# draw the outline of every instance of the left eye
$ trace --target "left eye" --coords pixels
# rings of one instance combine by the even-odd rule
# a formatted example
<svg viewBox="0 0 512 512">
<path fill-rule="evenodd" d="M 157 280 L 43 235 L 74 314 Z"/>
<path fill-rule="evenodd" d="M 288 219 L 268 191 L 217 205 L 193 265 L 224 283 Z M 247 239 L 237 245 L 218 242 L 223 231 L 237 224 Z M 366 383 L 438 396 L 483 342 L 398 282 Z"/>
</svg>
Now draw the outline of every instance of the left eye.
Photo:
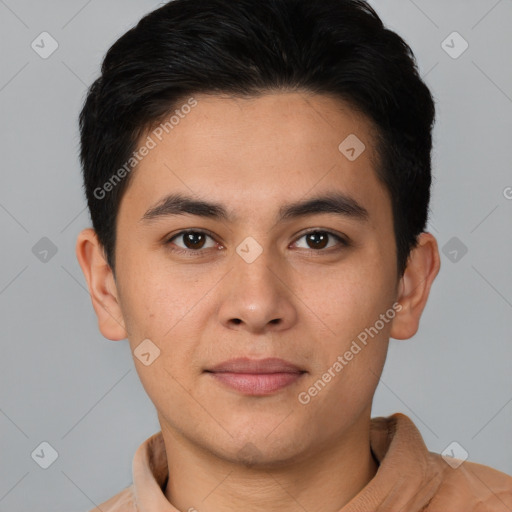
<svg viewBox="0 0 512 512">
<path fill-rule="evenodd" d="M 329 248 L 337 244 L 329 245 L 329 238 L 333 239 L 342 245 L 348 245 L 344 239 L 339 236 L 327 231 L 312 231 L 305 234 L 297 240 L 305 239 L 308 246 L 303 248 L 309 249 L 318 250 Z M 296 247 L 299 242 L 295 242 Z"/>
</svg>

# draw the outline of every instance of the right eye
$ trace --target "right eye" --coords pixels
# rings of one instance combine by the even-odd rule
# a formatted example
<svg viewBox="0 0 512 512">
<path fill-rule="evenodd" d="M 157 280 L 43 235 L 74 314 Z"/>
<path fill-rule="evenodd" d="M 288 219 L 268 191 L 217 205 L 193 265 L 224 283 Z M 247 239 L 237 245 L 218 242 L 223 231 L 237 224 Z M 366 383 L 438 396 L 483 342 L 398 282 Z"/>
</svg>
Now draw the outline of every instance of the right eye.
<svg viewBox="0 0 512 512">
<path fill-rule="evenodd" d="M 171 248 L 171 250 L 175 250 L 178 252 L 200 252 L 201 249 L 207 249 L 215 247 L 216 242 L 213 239 L 211 235 L 203 231 L 193 230 L 186 230 L 188 231 L 183 231 L 175 235 L 166 242 L 166 245 L 175 245 L 180 249 L 176 250 Z M 209 247 L 205 245 L 208 238 L 213 240 Z M 175 240 L 181 241 L 183 245 L 179 245 Z"/>
</svg>

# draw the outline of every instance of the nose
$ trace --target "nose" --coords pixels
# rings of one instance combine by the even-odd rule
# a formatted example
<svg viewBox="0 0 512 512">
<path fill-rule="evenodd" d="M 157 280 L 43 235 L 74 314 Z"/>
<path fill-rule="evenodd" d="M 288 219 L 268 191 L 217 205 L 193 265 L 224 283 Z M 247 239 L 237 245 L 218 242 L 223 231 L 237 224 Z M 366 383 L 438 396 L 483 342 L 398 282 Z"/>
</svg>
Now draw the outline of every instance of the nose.
<svg viewBox="0 0 512 512">
<path fill-rule="evenodd" d="M 270 254 L 269 250 L 265 250 L 253 261 L 245 259 L 237 253 L 233 257 L 233 266 L 223 286 L 221 293 L 221 303 L 218 310 L 219 320 L 225 327 L 232 329 L 245 330 L 250 333 L 261 334 L 268 331 L 275 332 L 288 329 L 297 321 L 297 311 L 291 284 L 284 262 L 280 262 Z"/>
</svg>

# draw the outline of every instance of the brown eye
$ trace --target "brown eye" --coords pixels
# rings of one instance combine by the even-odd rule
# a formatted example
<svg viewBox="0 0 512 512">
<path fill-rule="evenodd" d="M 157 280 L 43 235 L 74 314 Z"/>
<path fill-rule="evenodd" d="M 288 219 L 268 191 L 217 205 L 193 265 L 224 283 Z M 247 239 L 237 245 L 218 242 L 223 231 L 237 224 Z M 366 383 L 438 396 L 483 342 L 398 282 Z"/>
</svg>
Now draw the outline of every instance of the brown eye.
<svg viewBox="0 0 512 512">
<path fill-rule="evenodd" d="M 170 239 L 166 242 L 170 245 L 176 245 L 179 249 L 177 250 L 183 250 L 198 251 L 202 249 L 210 248 L 215 246 L 215 242 L 210 235 L 201 231 L 184 231 L 179 233 Z M 206 247 L 207 239 L 211 239 L 212 241 L 209 246 Z"/>
<path fill-rule="evenodd" d="M 201 233 L 194 232 L 190 232 L 183 235 L 183 240 L 186 247 L 190 249 L 200 249 L 203 247 L 205 240 L 205 235 Z"/>
<path fill-rule="evenodd" d="M 327 249 L 336 248 L 336 244 L 342 248 L 350 246 L 348 242 L 340 236 L 328 231 L 315 230 L 307 233 L 300 237 L 295 244 L 296 247 L 317 251 L 320 251 L 327 248 Z M 305 244 L 299 244 L 299 240 L 301 240 L 305 238 Z"/>
<path fill-rule="evenodd" d="M 309 246 L 313 249 L 322 249 L 326 247 L 328 243 L 329 235 L 324 232 L 314 232 L 306 235 L 306 239 Z"/>
</svg>

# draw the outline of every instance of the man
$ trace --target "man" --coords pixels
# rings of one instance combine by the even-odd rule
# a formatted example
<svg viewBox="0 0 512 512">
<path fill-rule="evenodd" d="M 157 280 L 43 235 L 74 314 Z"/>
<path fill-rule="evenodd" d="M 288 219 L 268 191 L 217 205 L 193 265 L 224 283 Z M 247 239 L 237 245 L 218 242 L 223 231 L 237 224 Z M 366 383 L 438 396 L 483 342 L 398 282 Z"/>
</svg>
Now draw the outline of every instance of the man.
<svg viewBox="0 0 512 512">
<path fill-rule="evenodd" d="M 441 266 L 435 237 L 425 231 L 431 185 L 431 134 L 435 113 L 432 96 L 418 75 L 412 51 L 398 35 L 386 29 L 372 8 L 358 0 L 175 0 L 149 14 L 114 44 L 104 59 L 101 77 L 92 85 L 80 117 L 82 161 L 86 194 L 94 229 L 84 229 L 77 241 L 77 256 L 85 275 L 102 334 L 113 341 L 128 338 L 139 377 L 157 411 L 162 430 L 141 444 L 133 461 L 133 484 L 94 510 L 111 511 L 346 511 L 504 511 L 512 508 L 512 478 L 488 467 L 468 462 L 450 464 L 427 449 L 414 423 L 403 414 L 371 419 L 372 399 L 386 359 L 389 338 L 407 339 L 415 335 L 432 284 Z"/>
</svg>

